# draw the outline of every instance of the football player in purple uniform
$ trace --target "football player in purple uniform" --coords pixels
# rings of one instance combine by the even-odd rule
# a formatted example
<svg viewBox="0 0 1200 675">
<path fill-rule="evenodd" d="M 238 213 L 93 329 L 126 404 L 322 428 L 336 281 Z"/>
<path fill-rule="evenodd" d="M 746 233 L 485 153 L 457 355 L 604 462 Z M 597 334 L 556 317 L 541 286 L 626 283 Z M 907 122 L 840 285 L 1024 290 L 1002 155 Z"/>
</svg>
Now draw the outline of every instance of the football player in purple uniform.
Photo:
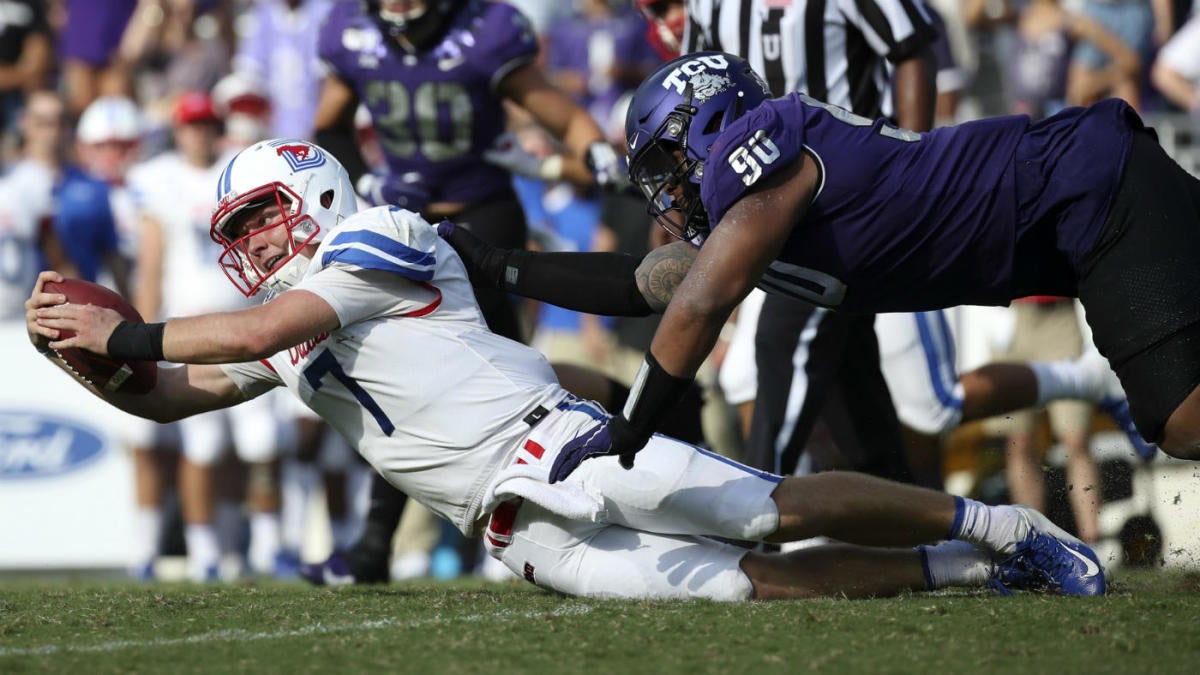
<svg viewBox="0 0 1200 675">
<path fill-rule="evenodd" d="M 316 114 L 316 140 L 344 163 L 361 196 L 376 204 L 392 204 L 418 211 L 430 219 L 453 218 L 489 242 L 523 248 L 527 228 L 507 170 L 484 159 L 505 131 L 505 99 L 522 107 L 566 145 L 571 154 L 528 169 L 549 178 L 563 178 L 582 185 L 619 179 L 622 173 L 615 153 L 591 116 L 567 95 L 550 85 L 534 62 L 538 51 L 536 36 L 526 18 L 512 6 L 478 0 L 369 0 L 339 3 L 331 11 L 320 31 L 318 54 L 328 68 Z M 353 118 L 360 100 L 370 112 L 384 152 L 388 175 L 370 175 L 353 138 Z M 491 328 L 509 337 L 519 337 L 516 319 L 503 294 L 489 289 L 478 294 Z"/>
<path fill-rule="evenodd" d="M 624 412 L 581 438 L 560 458 L 552 479 L 561 480 L 588 457 L 616 454 L 630 465 L 679 387 L 693 377 L 732 308 L 756 285 L 766 291 L 800 297 L 842 311 L 919 311 L 964 304 L 1002 305 L 1022 296 L 1048 294 L 1081 298 L 1098 348 L 1116 371 L 1140 434 L 1177 458 L 1200 459 L 1200 361 L 1192 344 L 1200 335 L 1200 235 L 1200 182 L 1171 161 L 1129 105 L 1114 99 L 1034 122 L 1024 115 L 988 119 L 920 134 L 861 117 L 797 93 L 769 101 L 764 83 L 741 58 L 713 52 L 690 55 L 665 64 L 637 90 L 626 122 L 631 178 L 644 191 L 659 222 L 683 241 L 656 250 L 643 260 L 539 256 L 500 251 L 468 256 L 477 278 L 540 299 L 580 309 L 580 294 L 604 287 L 607 296 L 590 311 L 618 313 L 657 309 L 665 314 Z M 1029 398 L 1037 399 L 1038 380 L 1024 382 Z"/>
<path fill-rule="evenodd" d="M 344 164 L 360 195 L 372 203 L 397 205 L 421 213 L 429 219 L 451 218 L 491 244 L 519 248 L 526 246 L 526 220 L 511 184 L 511 171 L 586 185 L 624 182 L 624 170 L 593 118 L 570 97 L 549 84 L 535 63 L 539 44 L 527 19 L 512 6 L 479 0 L 351 0 L 335 4 L 321 28 L 317 52 L 327 69 L 316 113 L 316 140 Z M 321 568 L 305 570 L 307 578 L 346 581 L 386 581 L 391 537 L 403 507 L 402 496 L 377 477 L 364 537 L 339 562 L 336 555 Z M 505 100 L 519 105 L 564 143 L 570 154 L 529 165 L 524 156 L 504 146 Z M 523 340 L 516 313 L 506 293 L 490 288 L 475 290 L 489 327 L 505 337 Z M 355 140 L 353 119 L 360 102 L 369 110 L 386 159 L 387 175 L 370 174 Z"/>
</svg>

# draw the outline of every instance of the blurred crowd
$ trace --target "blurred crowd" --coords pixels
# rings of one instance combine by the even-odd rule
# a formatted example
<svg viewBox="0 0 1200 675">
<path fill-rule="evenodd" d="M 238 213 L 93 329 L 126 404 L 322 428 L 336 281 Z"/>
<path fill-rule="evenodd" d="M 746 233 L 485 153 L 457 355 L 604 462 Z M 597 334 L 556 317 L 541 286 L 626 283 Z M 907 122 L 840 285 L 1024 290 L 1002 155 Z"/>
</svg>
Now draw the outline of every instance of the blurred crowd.
<svg viewBox="0 0 1200 675">
<path fill-rule="evenodd" d="M 109 284 L 130 299 L 147 321 L 245 305 L 217 266 L 218 247 L 206 238 L 215 180 L 231 153 L 265 137 L 311 138 L 324 71 L 316 56 L 318 29 L 333 0 L 0 0 L 0 321 L 16 322 L 39 268 Z M 137 468 L 139 547 L 131 555 L 133 574 L 153 578 L 177 494 L 192 579 L 240 575 L 239 563 L 217 564 L 240 551 L 242 564 L 260 573 L 293 576 L 310 527 L 309 494 L 324 493 L 333 548 L 352 545 L 366 507 L 366 469 L 349 449 L 297 404 L 268 396 L 223 417 L 163 427 L 131 419 L 122 425 Z M 1111 96 L 1125 98 L 1153 123 L 1170 131 L 1163 144 L 1193 173 L 1200 169 L 1192 138 L 1200 129 L 1200 14 L 1193 16 L 1192 0 L 928 0 L 943 16 L 948 58 L 938 67 L 939 123 L 1014 113 L 1039 117 Z M 660 27 L 650 22 L 673 3 L 626 0 L 512 0 L 533 22 L 541 41 L 540 64 L 551 82 L 580 101 L 619 148 L 623 145 L 624 107 L 633 88 L 662 60 Z M 565 182 L 513 176 L 532 231 L 531 248 L 641 252 L 661 242 L 640 198 L 592 193 Z M 527 303 L 521 306 L 526 334 L 553 363 L 587 366 L 628 385 L 654 332 L 653 319 L 613 320 Z M 392 568 L 396 577 L 458 573 L 466 557 L 438 558 L 437 551 L 460 551 L 451 533 L 425 527 L 422 535 L 407 536 Z M 719 349 L 712 359 L 703 427 L 709 446 L 736 456 L 741 436 L 735 416 L 720 400 L 716 374 L 723 356 Z M 1007 431 L 1019 453 L 1010 455 L 1012 496 L 1038 507 L 1040 484 L 1019 478 L 1042 470 L 1029 425 Z M 511 140 L 539 159 L 562 152 L 550 136 L 514 107 L 509 113 Z M 1099 491 L 1080 490 L 1072 499 L 1082 538 L 1095 541 Z M 367 163 L 381 163 L 369 114 L 361 109 L 355 123 Z M 193 223 L 196 236 L 182 242 L 176 222 Z M 1016 344 L 997 351 L 1018 359 Z"/>
</svg>

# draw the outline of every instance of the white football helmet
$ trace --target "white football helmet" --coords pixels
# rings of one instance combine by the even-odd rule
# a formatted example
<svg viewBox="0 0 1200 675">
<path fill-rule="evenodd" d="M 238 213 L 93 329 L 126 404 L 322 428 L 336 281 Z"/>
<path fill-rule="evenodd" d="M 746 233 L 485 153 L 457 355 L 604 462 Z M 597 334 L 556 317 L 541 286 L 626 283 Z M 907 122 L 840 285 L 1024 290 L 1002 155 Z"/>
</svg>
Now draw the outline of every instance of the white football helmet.
<svg viewBox="0 0 1200 675">
<path fill-rule="evenodd" d="M 334 157 L 317 145 L 298 139 L 272 139 L 256 143 L 236 154 L 219 176 L 217 188 L 218 204 L 212 215 L 210 237 L 224 248 L 218 262 L 225 273 L 238 289 L 248 296 L 254 295 L 263 286 L 276 293 L 287 290 L 303 278 L 309 262 L 308 257 L 298 255 L 307 245 L 319 242 L 324 234 L 355 213 L 357 208 L 355 193 L 346 170 Z M 287 228 L 290 249 L 282 261 L 266 271 L 259 269 L 245 252 L 252 236 L 273 227 Z M 283 218 L 251 232 L 238 232 L 229 228 L 235 216 L 248 207 L 272 203 L 277 203 Z"/>
</svg>

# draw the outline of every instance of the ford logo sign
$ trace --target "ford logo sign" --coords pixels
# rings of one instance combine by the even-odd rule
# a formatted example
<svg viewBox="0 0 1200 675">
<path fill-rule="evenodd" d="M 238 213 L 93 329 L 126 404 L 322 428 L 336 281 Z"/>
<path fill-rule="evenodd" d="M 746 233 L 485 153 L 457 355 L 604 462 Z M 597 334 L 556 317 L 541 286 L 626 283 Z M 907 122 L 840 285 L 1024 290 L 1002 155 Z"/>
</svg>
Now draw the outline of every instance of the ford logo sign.
<svg viewBox="0 0 1200 675">
<path fill-rule="evenodd" d="M 48 416 L 43 413 L 29 412 L 0 412 L 0 480 L 47 477 L 71 472 L 91 463 L 104 454 L 104 440 L 98 432 L 72 419 Z"/>
</svg>

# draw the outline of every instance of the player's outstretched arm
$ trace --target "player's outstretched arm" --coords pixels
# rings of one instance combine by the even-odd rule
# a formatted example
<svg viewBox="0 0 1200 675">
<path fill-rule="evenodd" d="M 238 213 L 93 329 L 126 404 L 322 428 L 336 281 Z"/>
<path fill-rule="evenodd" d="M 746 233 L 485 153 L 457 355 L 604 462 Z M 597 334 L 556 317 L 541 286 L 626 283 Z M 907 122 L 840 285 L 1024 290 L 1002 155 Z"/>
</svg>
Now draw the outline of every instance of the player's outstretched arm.
<svg viewBox="0 0 1200 675">
<path fill-rule="evenodd" d="M 30 334 L 50 339 L 48 345 L 52 349 L 81 348 L 104 356 L 132 360 L 164 360 L 180 363 L 203 364 L 241 363 L 265 358 L 339 326 L 339 320 L 332 307 L 316 294 L 301 290 L 287 292 L 268 303 L 245 310 L 172 319 L 164 323 L 148 324 L 126 321 L 114 310 L 90 305 L 66 304 L 64 296 L 41 292 L 42 283 L 58 273 L 44 272 L 27 304 Z M 59 333 L 64 330 L 75 333 L 66 338 Z"/>
<path fill-rule="evenodd" d="M 722 328 L 733 310 L 758 282 L 771 263 L 777 258 L 793 229 L 803 218 L 816 191 L 820 171 L 814 162 L 802 154 L 801 159 L 767 177 L 730 207 L 699 251 L 686 276 L 679 281 L 652 342 L 651 352 L 665 372 L 675 377 L 691 379 L 715 343 Z"/>
<path fill-rule="evenodd" d="M 654 251 L 641 260 L 631 255 L 606 252 L 582 252 L 576 253 L 542 252 L 498 248 L 484 242 L 469 231 L 448 221 L 438 224 L 438 234 L 456 250 L 466 266 L 472 283 L 478 287 L 499 289 L 576 311 L 612 316 L 646 316 L 665 307 L 664 294 L 669 301 L 669 270 L 678 268 L 688 254 L 669 256 Z M 666 264 L 662 258 L 674 258 L 674 263 Z"/>
<path fill-rule="evenodd" d="M 572 98 L 549 82 L 535 64 L 528 64 L 513 71 L 499 83 L 499 93 L 525 109 L 571 151 L 571 155 L 564 157 L 560 171 L 560 177 L 582 187 L 598 184 L 619 184 L 624 180 L 622 168 L 610 145 L 605 141 L 603 132 L 589 113 Z"/>
<path fill-rule="evenodd" d="M 154 388 L 143 394 L 132 394 L 101 390 L 70 368 L 64 359 L 53 358 L 52 362 L 96 396 L 131 414 L 161 422 L 169 422 L 202 412 L 234 405 L 243 401 L 245 397 L 235 384 L 217 365 L 198 365 L 181 368 L 159 368 Z M 33 346 L 45 355 L 53 348 L 66 348 L 60 339 L 60 330 L 39 319 L 39 310 L 62 306 L 66 299 L 62 294 L 44 292 L 43 285 L 48 281 L 62 282 L 63 278 L 58 272 L 48 271 L 40 274 L 26 306 L 27 331 Z M 93 314 L 89 312 L 88 319 L 100 325 L 108 325 L 121 319 L 120 315 L 109 309 Z M 114 321 L 110 314 L 116 315 Z"/>
</svg>

